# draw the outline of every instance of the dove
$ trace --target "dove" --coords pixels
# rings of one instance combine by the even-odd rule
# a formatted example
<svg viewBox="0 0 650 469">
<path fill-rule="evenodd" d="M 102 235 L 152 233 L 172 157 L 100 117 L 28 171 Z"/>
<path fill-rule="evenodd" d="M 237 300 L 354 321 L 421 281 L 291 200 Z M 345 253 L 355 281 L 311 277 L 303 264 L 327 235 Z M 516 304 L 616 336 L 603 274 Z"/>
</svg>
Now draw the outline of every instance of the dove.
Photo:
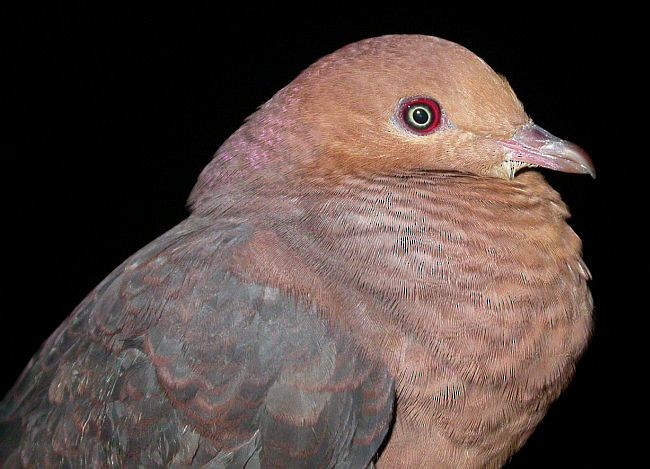
<svg viewBox="0 0 650 469">
<path fill-rule="evenodd" d="M 581 148 L 535 125 L 505 79 L 463 46 L 427 35 L 391 35 L 355 42 L 317 61 L 263 105 L 223 143 L 201 174 L 189 198 L 190 216 L 126 260 L 100 283 L 45 342 L 0 405 L 0 460 L 3 467 L 334 467 L 339 468 L 500 467 L 521 447 L 570 380 L 591 335 L 593 306 L 579 238 L 567 223 L 568 208 L 541 175 L 540 168 L 596 176 L 592 162 Z"/>
</svg>

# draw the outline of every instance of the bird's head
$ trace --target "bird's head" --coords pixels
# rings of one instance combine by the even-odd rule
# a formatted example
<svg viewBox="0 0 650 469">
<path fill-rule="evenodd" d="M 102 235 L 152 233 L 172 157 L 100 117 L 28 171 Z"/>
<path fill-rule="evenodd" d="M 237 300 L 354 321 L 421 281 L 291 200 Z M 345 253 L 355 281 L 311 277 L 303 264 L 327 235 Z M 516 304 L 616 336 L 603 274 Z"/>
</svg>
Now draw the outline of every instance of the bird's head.
<svg viewBox="0 0 650 469">
<path fill-rule="evenodd" d="M 533 124 L 506 80 L 470 51 L 454 43 L 434 37 L 417 35 L 393 35 L 369 39 L 351 44 L 316 62 L 259 109 L 220 149 L 213 162 L 204 172 L 198 188 L 205 187 L 216 171 L 232 175 L 234 170 L 225 169 L 232 160 L 245 160 L 246 171 L 266 170 L 276 174 L 306 170 L 311 175 L 327 172 L 344 172 L 355 170 L 385 173 L 418 170 L 451 171 L 509 179 L 522 167 L 539 166 L 566 172 L 596 174 L 586 153 L 576 145 L 560 139 Z"/>
</svg>

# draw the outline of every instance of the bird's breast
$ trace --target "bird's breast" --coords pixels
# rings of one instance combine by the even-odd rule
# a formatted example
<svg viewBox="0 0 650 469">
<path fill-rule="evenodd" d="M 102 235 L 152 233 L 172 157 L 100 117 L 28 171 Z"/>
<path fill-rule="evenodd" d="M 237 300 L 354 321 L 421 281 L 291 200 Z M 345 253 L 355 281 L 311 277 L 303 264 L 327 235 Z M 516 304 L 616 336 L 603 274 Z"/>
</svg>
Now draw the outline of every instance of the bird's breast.
<svg viewBox="0 0 650 469">
<path fill-rule="evenodd" d="M 294 284 L 322 302 L 324 313 L 346 333 L 354 334 L 365 352 L 390 365 L 398 382 L 398 418 L 416 425 L 428 426 L 460 446 L 478 444 L 486 451 L 513 452 L 500 446 L 489 449 L 490 442 L 505 441 L 514 448 L 521 444 L 572 374 L 573 365 L 586 344 L 591 324 L 591 299 L 586 283 L 589 274 L 580 257 L 581 242 L 565 221 L 569 213 L 557 194 L 534 172 L 510 181 L 444 174 L 425 174 L 405 176 L 359 177 L 341 181 L 327 190 L 315 190 L 298 198 L 305 207 L 299 222 L 278 224 L 277 237 L 303 269 Z"/>
<path fill-rule="evenodd" d="M 586 284 L 589 274 L 580 256 L 581 242 L 565 221 L 569 214 L 559 197 L 538 173 L 526 173 L 511 181 L 450 174 L 423 173 L 414 175 L 353 177 L 326 186 L 315 184 L 295 195 L 293 217 L 267 221 L 252 242 L 246 262 L 250 275 L 317 303 L 324 316 L 344 334 L 351 334 L 365 353 L 386 364 L 396 377 L 398 394 L 397 417 L 401 424 L 427 428 L 433 439 L 425 444 L 448 445 L 451 453 L 471 455 L 473 451 L 493 458 L 511 454 L 526 438 L 571 376 L 574 363 L 586 345 L 591 325 L 591 298 Z"/>
</svg>

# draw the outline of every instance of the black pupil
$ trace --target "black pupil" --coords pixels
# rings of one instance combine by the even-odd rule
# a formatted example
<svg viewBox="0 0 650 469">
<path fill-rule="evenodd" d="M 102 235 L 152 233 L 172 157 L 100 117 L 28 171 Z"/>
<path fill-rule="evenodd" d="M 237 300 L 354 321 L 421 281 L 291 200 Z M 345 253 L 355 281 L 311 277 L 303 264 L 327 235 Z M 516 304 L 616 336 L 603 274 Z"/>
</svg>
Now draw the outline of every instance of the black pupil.
<svg viewBox="0 0 650 469">
<path fill-rule="evenodd" d="M 413 121 L 417 124 L 422 125 L 426 124 L 429 120 L 430 118 L 430 114 L 426 109 L 422 107 L 418 107 L 413 111 L 412 116 Z"/>
</svg>

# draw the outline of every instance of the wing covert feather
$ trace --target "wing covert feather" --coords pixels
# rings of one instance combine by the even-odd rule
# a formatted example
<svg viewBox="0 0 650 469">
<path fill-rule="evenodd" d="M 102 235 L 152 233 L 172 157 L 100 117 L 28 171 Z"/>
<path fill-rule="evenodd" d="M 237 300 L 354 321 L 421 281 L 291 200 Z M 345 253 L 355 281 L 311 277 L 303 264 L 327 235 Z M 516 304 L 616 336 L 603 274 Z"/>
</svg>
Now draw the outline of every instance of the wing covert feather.
<svg viewBox="0 0 650 469">
<path fill-rule="evenodd" d="M 192 217 L 132 256 L 103 281 L 44 344 L 0 407 L 1 455 L 5 467 L 125 466 L 166 467 L 364 467 L 370 463 L 387 432 L 392 414 L 394 394 L 393 382 L 386 370 L 369 362 L 347 335 L 325 323 L 314 304 L 303 304 L 280 293 L 278 289 L 241 280 L 228 267 L 230 247 L 246 242 L 250 234 L 247 226 L 233 221 L 207 225 Z"/>
</svg>

